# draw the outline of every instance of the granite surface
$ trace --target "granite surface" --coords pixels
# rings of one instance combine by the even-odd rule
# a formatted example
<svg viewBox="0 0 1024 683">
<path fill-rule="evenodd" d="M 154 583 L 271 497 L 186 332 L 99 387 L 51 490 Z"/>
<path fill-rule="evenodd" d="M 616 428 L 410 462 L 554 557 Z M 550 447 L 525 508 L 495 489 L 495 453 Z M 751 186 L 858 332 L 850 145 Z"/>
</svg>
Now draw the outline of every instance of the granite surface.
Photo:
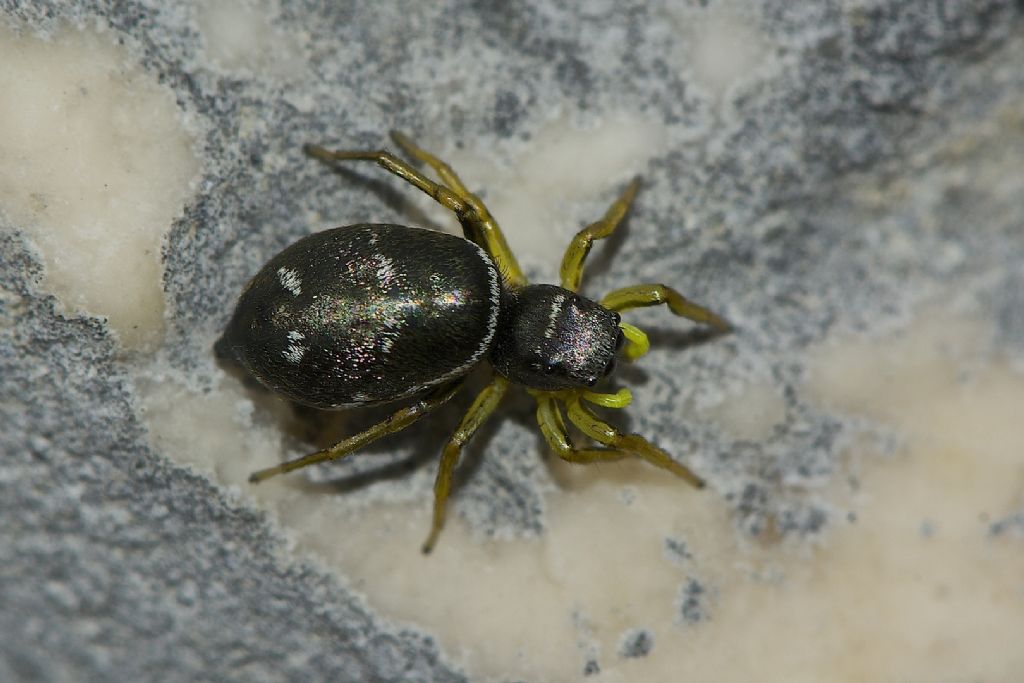
<svg viewBox="0 0 1024 683">
<path fill-rule="evenodd" d="M 877 333 L 905 325 L 914 306 L 954 287 L 996 320 L 1000 348 L 1024 352 L 1024 163 L 1024 12 L 1019 1 L 805 3 L 763 0 L 742 14 L 763 40 L 763 58 L 723 89 L 687 65 L 693 35 L 684 23 L 716 3 L 689 2 L 683 15 L 651 2 L 586 3 L 587 9 L 533 2 L 345 3 L 288 2 L 262 11 L 298 50 L 251 69 L 202 63 L 196 8 L 165 9 L 161 3 L 38 2 L 0 2 L 4 21 L 24 32 L 54 31 L 64 24 L 107 27 L 108 37 L 127 43 L 147 72 L 174 92 L 179 107 L 200 122 L 203 177 L 165 239 L 166 338 L 154 357 L 204 391 L 218 371 L 209 349 L 242 283 L 274 252 L 310 230 L 308 215 L 371 215 L 412 223 L 418 211 L 397 188 L 370 171 L 332 174 L 301 156 L 302 142 L 321 140 L 374 149 L 392 127 L 425 135 L 454 149 L 516 149 L 557 112 L 584 128 L 627 108 L 664 128 L 665 146 L 643 169 L 646 184 L 624 240 L 597 266 L 588 284 L 599 292 L 665 273 L 695 300 L 712 302 L 739 326 L 737 334 L 705 343 L 655 311 L 639 315 L 657 347 L 669 347 L 629 377 L 644 386 L 626 424 L 661 441 L 695 443 L 712 495 L 727 500 L 741 533 L 806 537 L 827 534 L 833 513 L 819 497 L 782 492 L 777 482 L 813 484 L 834 475 L 851 421 L 808 402 L 794 389 L 805 373 L 803 351 L 836 330 Z M 468 677 L 424 630 L 383 620 L 344 580 L 301 560 L 282 560 L 282 544 L 259 511 L 153 449 L 132 380 L 136 359 L 125 360 L 101 319 L 65 314 L 39 284 L 43 266 L 18 225 L 3 217 L 0 249 L 0 681 L 210 680 L 461 681 Z M 532 406 L 517 398 L 508 416 L 524 429 L 483 433 L 487 456 L 474 449 L 458 496 L 458 513 L 484 535 L 544 534 L 546 476 L 529 423 Z M 679 422 L 665 406 L 685 399 L 699 406 L 753 376 L 771 383 L 785 398 L 785 419 L 766 440 L 735 440 L 709 424 Z M 406 469 L 424 467 L 434 454 L 412 454 L 419 442 L 441 439 L 456 411 L 395 444 L 391 461 Z M 430 479 L 396 479 L 388 484 L 427 501 Z M 651 645 L 643 631 L 622 646 L 626 657 L 641 657 Z M 553 279 L 542 260 L 523 259 L 530 274 Z M 341 471 L 356 478 L 367 466 L 354 461 Z M 607 197 L 593 197 L 585 211 L 599 212 Z"/>
</svg>

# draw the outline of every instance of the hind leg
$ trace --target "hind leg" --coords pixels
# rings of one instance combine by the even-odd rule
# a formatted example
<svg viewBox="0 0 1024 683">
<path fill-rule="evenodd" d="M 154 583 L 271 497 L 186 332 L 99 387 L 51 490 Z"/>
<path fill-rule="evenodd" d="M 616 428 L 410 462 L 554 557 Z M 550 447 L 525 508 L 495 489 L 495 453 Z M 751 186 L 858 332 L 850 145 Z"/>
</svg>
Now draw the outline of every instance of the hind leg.
<svg viewBox="0 0 1024 683">
<path fill-rule="evenodd" d="M 461 379 L 434 389 L 418 402 L 397 411 L 384 420 L 357 434 L 350 437 L 327 449 L 268 468 L 252 473 L 249 478 L 249 483 L 259 483 L 273 476 L 289 472 L 319 463 L 335 460 L 348 456 L 357 450 L 389 434 L 401 431 L 448 401 L 462 388 L 463 381 Z"/>
<path fill-rule="evenodd" d="M 525 285 L 527 281 L 499 226 L 481 199 L 469 190 L 451 166 L 434 155 L 418 146 L 407 136 L 397 131 L 391 131 L 392 138 L 410 156 L 432 168 L 443 183 L 473 210 L 474 215 L 464 220 L 460 217 L 466 236 L 484 248 L 496 263 L 505 278 L 513 285 Z"/>
<path fill-rule="evenodd" d="M 320 160 L 329 162 L 350 160 L 357 161 L 371 161 L 421 190 L 440 204 L 452 211 L 461 218 L 472 215 L 473 209 L 454 191 L 431 180 L 404 161 L 390 153 L 382 150 L 370 151 L 329 150 L 321 146 L 308 144 L 302 147 L 306 153 Z"/>
</svg>

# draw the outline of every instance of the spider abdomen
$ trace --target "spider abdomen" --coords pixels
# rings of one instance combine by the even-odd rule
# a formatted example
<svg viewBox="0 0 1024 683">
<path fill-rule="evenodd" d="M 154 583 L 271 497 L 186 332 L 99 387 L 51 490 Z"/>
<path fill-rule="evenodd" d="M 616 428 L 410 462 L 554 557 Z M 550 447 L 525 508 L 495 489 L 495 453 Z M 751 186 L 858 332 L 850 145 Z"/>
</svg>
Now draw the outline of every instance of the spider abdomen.
<svg viewBox="0 0 1024 683">
<path fill-rule="evenodd" d="M 395 225 L 360 224 L 323 231 L 301 239 L 272 258 L 249 283 L 218 346 L 219 352 L 235 358 L 265 385 L 299 403 L 329 409 L 381 403 L 411 396 L 468 372 L 490 349 L 498 322 L 502 285 L 496 266 L 480 247 L 461 237 L 435 231 Z"/>
</svg>

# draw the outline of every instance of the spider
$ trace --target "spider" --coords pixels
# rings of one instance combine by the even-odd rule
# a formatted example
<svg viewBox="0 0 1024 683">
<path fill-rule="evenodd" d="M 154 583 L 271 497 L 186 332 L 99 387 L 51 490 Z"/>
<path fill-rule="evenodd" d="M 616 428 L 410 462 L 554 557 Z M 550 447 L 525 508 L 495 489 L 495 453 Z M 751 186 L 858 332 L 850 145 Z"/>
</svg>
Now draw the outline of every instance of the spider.
<svg viewBox="0 0 1024 683">
<path fill-rule="evenodd" d="M 386 151 L 332 151 L 316 145 L 304 146 L 305 153 L 324 162 L 372 161 L 425 193 L 457 216 L 466 238 L 436 231 L 388 224 L 358 224 L 319 232 L 298 240 L 271 259 L 248 284 L 216 349 L 219 355 L 236 360 L 266 386 L 292 400 L 321 409 L 340 409 L 417 398 L 380 422 L 328 448 L 251 474 L 252 483 L 314 464 L 339 459 L 380 438 L 406 428 L 451 399 L 462 388 L 467 374 L 480 363 L 488 363 L 494 371 L 443 449 L 436 479 L 432 525 L 422 551 L 430 553 L 443 526 L 453 473 L 462 448 L 498 406 L 511 384 L 524 386 L 536 401 L 536 417 L 542 436 L 560 458 L 579 464 L 638 457 L 701 488 L 704 481 L 661 449 L 637 434 L 624 434 L 595 415 L 587 404 L 620 409 L 632 402 L 629 390 L 601 394 L 592 389 L 613 371 L 618 354 L 632 361 L 647 353 L 649 342 L 642 330 L 621 320 L 622 310 L 664 304 L 673 313 L 724 332 L 731 326 L 721 317 L 663 284 L 643 284 L 616 289 L 597 301 L 579 295 L 584 263 L 593 243 L 614 233 L 634 198 L 640 182 L 634 178 L 602 218 L 577 232 L 563 256 L 559 285 L 529 284 L 494 218 L 479 197 L 469 191 L 450 166 L 396 131 L 391 137 L 410 157 L 434 170 L 439 182 L 430 179 L 408 162 Z M 600 446 L 577 448 L 567 432 L 565 418 Z"/>
</svg>

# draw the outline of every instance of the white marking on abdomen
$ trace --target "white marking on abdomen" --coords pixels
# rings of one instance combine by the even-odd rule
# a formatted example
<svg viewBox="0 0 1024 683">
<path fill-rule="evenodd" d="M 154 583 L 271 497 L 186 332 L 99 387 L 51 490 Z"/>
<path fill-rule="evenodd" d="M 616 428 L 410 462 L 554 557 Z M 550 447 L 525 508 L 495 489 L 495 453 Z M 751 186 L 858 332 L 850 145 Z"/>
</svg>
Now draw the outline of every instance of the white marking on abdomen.
<svg viewBox="0 0 1024 683">
<path fill-rule="evenodd" d="M 287 335 L 289 346 L 284 350 L 283 355 L 286 360 L 294 364 L 299 364 L 308 348 L 299 343 L 306 338 L 301 332 L 292 329 Z"/>
<path fill-rule="evenodd" d="M 374 258 L 377 264 L 376 276 L 378 285 L 383 288 L 391 286 L 397 274 L 395 268 L 394 262 L 389 258 L 383 255 L 379 255 Z"/>
<path fill-rule="evenodd" d="M 301 280 L 297 271 L 285 267 L 281 267 L 277 271 L 280 284 L 294 296 L 301 294 Z"/>
</svg>

